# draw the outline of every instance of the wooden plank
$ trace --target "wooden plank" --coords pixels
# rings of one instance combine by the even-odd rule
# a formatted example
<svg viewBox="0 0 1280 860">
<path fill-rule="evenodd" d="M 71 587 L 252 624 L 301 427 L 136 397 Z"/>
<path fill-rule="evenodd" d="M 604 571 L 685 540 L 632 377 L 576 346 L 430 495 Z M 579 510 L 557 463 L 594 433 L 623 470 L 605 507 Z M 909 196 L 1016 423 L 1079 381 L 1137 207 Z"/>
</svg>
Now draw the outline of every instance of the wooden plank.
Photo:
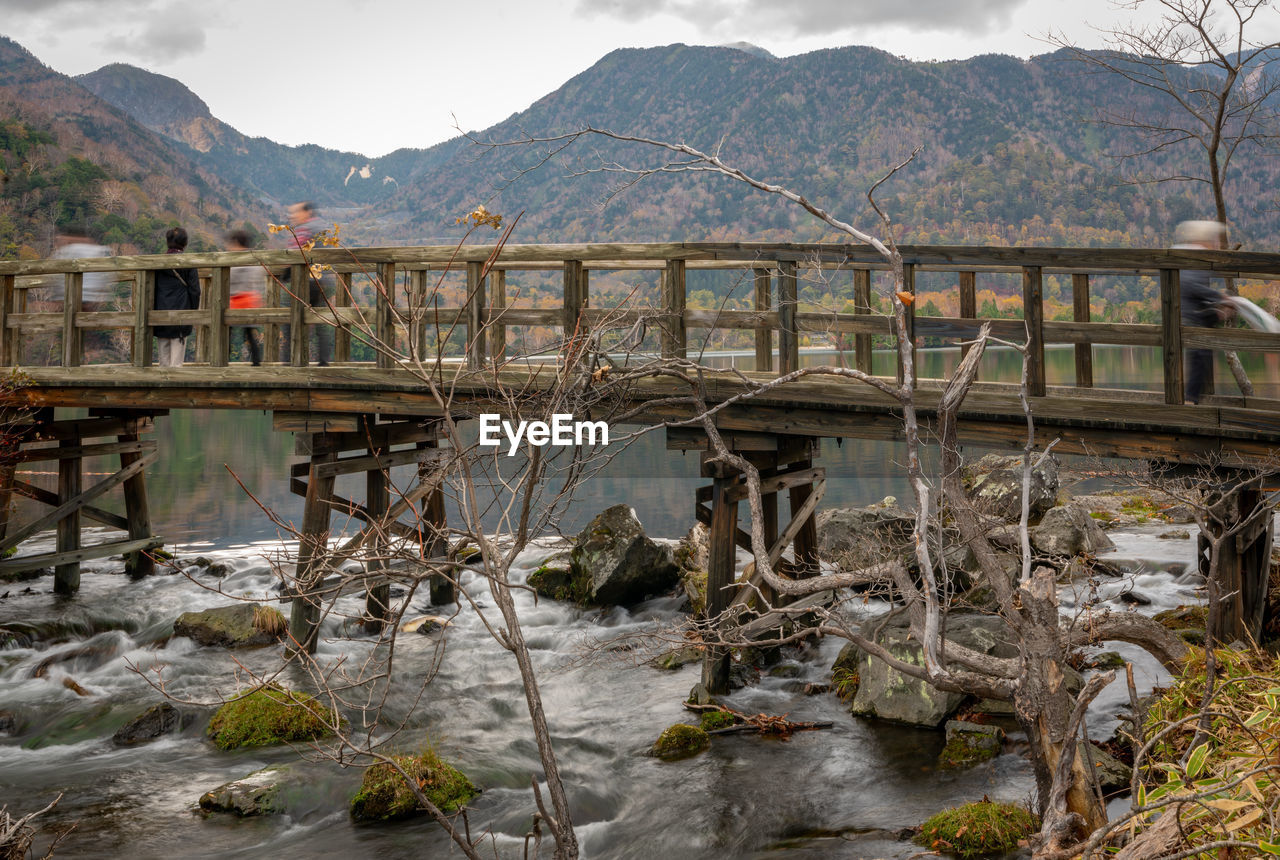
<svg viewBox="0 0 1280 860">
<path fill-rule="evenodd" d="M 230 332 L 227 326 L 225 315 L 229 307 L 230 277 L 230 269 L 226 267 L 217 267 L 212 270 L 205 302 L 209 315 L 206 338 L 207 361 L 211 366 L 224 367 L 228 365 L 230 349 Z"/>
<path fill-rule="evenodd" d="M 1090 277 L 1088 273 L 1072 273 L 1073 320 L 1080 323 L 1089 323 L 1091 318 L 1090 297 Z M 1092 341 L 1076 343 L 1074 351 L 1076 385 L 1085 388 L 1093 387 Z"/>
<path fill-rule="evenodd" d="M 782 376 L 799 369 L 799 338 L 796 323 L 796 315 L 798 310 L 797 285 L 797 267 L 795 261 L 780 261 L 778 273 L 779 352 L 778 373 Z"/>
<path fill-rule="evenodd" d="M 279 362 L 281 353 L 280 324 L 273 320 L 264 327 L 264 362 Z M 281 308 L 282 292 L 280 278 L 276 270 L 269 270 L 267 272 L 267 281 L 264 293 L 264 310 L 274 311 Z"/>
<path fill-rule="evenodd" d="M 760 330 L 761 326 L 771 329 L 777 327 L 780 319 L 778 313 L 770 312 L 712 309 L 687 309 L 684 313 L 685 328 L 693 328 L 753 330 Z"/>
<path fill-rule="evenodd" d="M 82 461 L 78 458 L 68 458 L 58 462 L 58 486 L 59 506 L 43 520 L 37 521 L 38 528 L 29 526 L 18 534 L 6 538 L 5 544 L 16 546 L 27 536 L 56 522 L 56 549 L 59 554 L 72 553 L 80 549 L 80 534 L 81 520 L 77 503 L 82 497 Z M 64 560 L 54 568 L 54 592 L 62 596 L 70 596 L 78 590 L 80 582 L 79 561 Z M 79 439 L 71 438 L 61 441 L 60 446 L 76 447 Z"/>
<path fill-rule="evenodd" d="M 21 339 L 21 332 L 9 329 L 9 318 L 16 310 L 16 275 L 0 275 L 0 366 L 17 366 L 21 362 L 18 344 Z"/>
<path fill-rule="evenodd" d="M 1180 272 L 1175 269 L 1162 269 L 1160 275 L 1161 312 L 1164 396 L 1166 403 L 1178 405 L 1184 403 L 1185 393 L 1183 371 L 1183 359 Z"/>
<path fill-rule="evenodd" d="M 152 366 L 154 359 L 154 351 L 151 328 L 148 321 L 154 301 L 155 285 L 155 271 L 145 271 L 137 273 L 133 291 L 133 309 L 135 317 L 131 343 L 131 356 L 134 367 L 147 368 Z"/>
<path fill-rule="evenodd" d="M 107 455 L 156 449 L 157 443 L 153 440 L 133 440 L 125 442 L 103 443 L 90 445 L 26 448 L 19 452 L 17 462 L 36 462 Z"/>
<path fill-rule="evenodd" d="M 772 330 L 777 324 L 762 324 L 755 331 L 754 341 L 755 353 L 755 370 L 765 372 L 773 370 L 773 337 Z M 754 308 L 756 312 L 762 314 L 770 312 L 772 308 L 772 273 L 770 269 L 759 267 L 754 269 Z"/>
<path fill-rule="evenodd" d="M 563 264 L 563 285 L 561 326 L 563 339 L 566 344 L 574 338 L 585 334 L 581 313 L 583 309 L 583 280 L 585 276 L 582 261 L 570 260 Z"/>
<path fill-rule="evenodd" d="M 59 507 L 0 542 L 0 550 L 16 546 L 28 537 L 57 523 L 74 520 L 76 524 L 74 531 L 78 539 L 78 513 L 86 503 L 106 493 L 134 475 L 142 472 L 146 465 L 156 459 L 156 451 L 143 453 L 138 460 L 84 492 L 79 490 L 80 469 L 77 460 L 60 460 L 59 485 Z M 76 547 L 66 546 L 59 548 L 70 550 Z M 67 440 L 70 444 L 76 440 Z"/>
<path fill-rule="evenodd" d="M 385 452 L 374 454 L 343 458 L 312 467 L 312 473 L 324 478 L 388 468 L 415 463 L 438 462 L 445 458 L 445 452 L 420 449 Z"/>
<path fill-rule="evenodd" d="M 661 357 L 666 358 L 687 358 L 687 333 L 684 320 L 686 305 L 686 267 L 684 259 L 670 259 L 667 263 L 662 280 L 662 305 L 663 323 L 661 333 Z"/>
<path fill-rule="evenodd" d="M 346 320 L 344 311 L 351 308 L 354 302 L 351 292 L 352 280 L 352 272 L 341 272 L 336 274 L 337 287 L 334 302 L 340 320 Z M 349 362 L 351 358 L 351 336 L 350 323 L 337 325 L 335 332 L 334 360 L 339 363 Z"/>
<path fill-rule="evenodd" d="M 293 582 L 294 591 L 305 595 L 323 576 L 323 565 L 330 528 L 331 501 L 334 485 L 334 477 L 322 478 L 315 474 L 315 469 L 333 461 L 337 456 L 326 451 L 318 453 L 311 458 L 312 473 L 307 488 Z M 313 597 L 298 596 L 291 605 L 288 651 L 292 653 L 305 652 L 315 654 L 320 616 L 320 605 Z"/>
<path fill-rule="evenodd" d="M 395 263 L 380 263 L 377 270 L 378 287 L 375 291 L 375 304 L 373 337 L 375 353 L 375 363 L 378 368 L 388 369 L 396 365 L 395 297 L 396 281 L 397 276 Z"/>
<path fill-rule="evenodd" d="M 719 478 L 714 481 L 712 521 L 710 527 L 706 601 L 706 612 L 708 619 L 715 619 L 729 607 L 733 596 L 729 589 L 735 578 L 736 547 L 734 537 L 736 526 L 738 504 L 727 497 L 732 479 Z M 703 683 L 711 694 L 726 694 L 729 689 L 729 654 L 724 648 L 707 648 L 704 654 Z"/>
<path fill-rule="evenodd" d="M 506 295 L 506 270 L 495 270 L 490 273 L 492 285 L 491 307 L 489 313 L 490 338 L 489 347 L 489 352 L 493 361 L 501 363 L 506 359 L 506 333 L 505 314 L 507 302 Z"/>
<path fill-rule="evenodd" d="M 14 480 L 12 484 L 12 491 L 17 494 L 55 508 L 59 503 L 57 493 L 36 486 L 23 481 Z M 87 504 L 82 507 L 81 512 L 84 516 L 102 524 L 122 530 L 128 530 L 128 521 L 123 517 L 101 508 Z M 0 540 L 4 539 L 5 535 L 0 534 Z"/>
<path fill-rule="evenodd" d="M 305 324 L 310 292 L 310 267 L 305 263 L 298 263 L 291 266 L 288 290 L 290 294 L 289 364 L 294 367 L 306 367 L 309 362 L 309 332 Z"/>
<path fill-rule="evenodd" d="M 800 506 L 795 509 L 787 526 L 771 545 L 769 551 L 770 565 L 776 565 L 785 550 L 807 526 L 812 521 L 818 505 L 825 493 L 825 479 L 821 478 L 814 482 L 811 490 Z"/>
<path fill-rule="evenodd" d="M 272 413 L 272 429 L 277 432 L 314 433 L 345 432 L 355 432 L 361 428 L 360 416 L 347 413 L 297 412 L 277 410 Z"/>
<path fill-rule="evenodd" d="M 374 469 L 366 472 L 366 508 L 367 522 L 374 526 L 372 539 L 366 543 L 368 551 L 365 562 L 366 573 L 376 576 L 386 565 L 385 555 L 387 542 L 382 531 L 389 505 L 388 482 L 386 472 L 380 469 Z M 386 619 L 390 616 L 390 582 L 370 586 L 367 591 L 364 628 L 367 633 L 378 634 L 383 630 Z"/>
<path fill-rule="evenodd" d="M 1031 397 L 1044 397 L 1046 392 L 1044 349 L 1045 344 L 1043 326 L 1043 289 L 1041 268 L 1037 266 L 1026 266 L 1023 271 L 1023 301 L 1024 321 L 1027 327 L 1026 361 L 1027 365 L 1028 392 Z"/>
<path fill-rule="evenodd" d="M 78 568 L 79 562 L 135 552 L 140 552 L 162 546 L 163 542 L 160 538 L 148 537 L 149 538 L 113 541 L 80 548 L 74 550 L 15 557 L 0 562 L 0 573 L 14 573 L 45 568 L 51 566 L 57 567 L 74 565 Z"/>
<path fill-rule="evenodd" d="M 721 433 L 722 438 L 731 451 L 739 452 L 756 451 L 776 451 L 778 447 L 778 438 L 775 434 L 726 431 Z M 666 432 L 666 446 L 668 450 L 688 450 L 711 451 L 712 447 L 710 440 L 705 431 L 696 427 L 667 427 Z"/>
<path fill-rule="evenodd" d="M 786 471 L 774 476 L 760 478 L 760 490 L 762 494 L 770 494 L 820 480 L 825 476 L 825 469 L 821 467 Z M 729 501 L 741 501 L 748 498 L 748 489 L 745 484 L 731 486 L 725 491 Z"/>
<path fill-rule="evenodd" d="M 145 577 L 155 573 L 155 558 L 145 551 L 159 545 L 161 541 L 153 536 L 149 510 L 149 503 L 145 478 L 145 468 L 125 480 L 122 487 L 126 513 L 126 527 L 132 540 L 148 545 L 125 550 L 126 572 L 135 577 Z M 139 441 L 140 421 L 135 421 L 133 427 L 119 437 L 122 444 L 135 444 L 150 445 L 154 451 L 155 442 L 146 443 Z M 120 454 L 120 465 L 122 470 L 127 469 L 142 460 L 142 448 L 138 451 L 122 450 Z"/>
<path fill-rule="evenodd" d="M 139 421 L 137 432 L 144 433 L 151 432 L 154 428 L 153 417 L 167 415 L 169 410 L 146 410 L 135 413 L 136 417 L 91 417 L 87 419 L 60 420 L 50 424 L 34 424 L 27 432 L 28 440 L 64 439 L 73 437 L 94 438 L 119 435 L 130 430 L 134 421 Z"/>
<path fill-rule="evenodd" d="M 854 305 L 857 314 L 871 315 L 871 270 L 854 270 L 853 276 L 854 282 Z M 868 334 L 854 334 L 855 367 L 864 373 L 873 374 L 872 343 L 872 337 Z"/>
</svg>

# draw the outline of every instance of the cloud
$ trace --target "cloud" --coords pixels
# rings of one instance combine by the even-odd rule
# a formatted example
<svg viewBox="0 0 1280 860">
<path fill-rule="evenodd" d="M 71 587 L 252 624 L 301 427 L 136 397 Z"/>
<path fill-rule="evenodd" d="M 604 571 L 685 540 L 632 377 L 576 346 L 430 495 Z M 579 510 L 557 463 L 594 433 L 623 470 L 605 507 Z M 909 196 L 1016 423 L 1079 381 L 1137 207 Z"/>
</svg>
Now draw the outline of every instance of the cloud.
<svg viewBox="0 0 1280 860">
<path fill-rule="evenodd" d="M 136 29 L 109 32 L 99 43 L 102 48 L 131 57 L 144 66 L 168 63 L 203 52 L 207 43 L 204 23 L 190 17 L 187 12 L 175 4 L 164 8 L 152 9 L 135 21 L 143 25 Z"/>
<path fill-rule="evenodd" d="M 702 0 L 658 0 L 639 4 L 631 0 L 578 0 L 577 11 L 582 14 L 636 21 L 660 15 L 668 15 L 690 22 L 705 34 L 719 36 L 776 33 L 792 37 L 825 35 L 830 33 L 896 25 L 931 30 L 975 34 L 990 32 L 1008 23 L 1014 11 L 1028 0 L 858 0 Z"/>
</svg>

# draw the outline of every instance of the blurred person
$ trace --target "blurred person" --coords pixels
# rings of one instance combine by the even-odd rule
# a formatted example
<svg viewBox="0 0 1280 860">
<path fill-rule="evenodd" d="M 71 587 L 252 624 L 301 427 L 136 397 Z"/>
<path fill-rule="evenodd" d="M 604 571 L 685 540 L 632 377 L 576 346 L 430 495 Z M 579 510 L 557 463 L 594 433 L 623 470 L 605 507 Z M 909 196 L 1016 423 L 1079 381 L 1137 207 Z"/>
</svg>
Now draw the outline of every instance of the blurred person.
<svg viewBox="0 0 1280 860">
<path fill-rule="evenodd" d="M 265 272 L 261 267 L 253 266 L 233 267 L 230 271 L 230 305 L 231 309 L 258 308 L 262 306 L 265 286 Z M 263 359 L 263 346 L 258 329 L 251 326 L 237 326 L 244 332 L 244 342 L 251 358 L 252 366 L 261 366 Z M 236 230 L 227 235 L 226 242 L 228 251 L 250 251 L 250 238 L 244 230 Z"/>
<path fill-rule="evenodd" d="M 112 310 L 113 301 L 116 297 L 115 286 L 118 276 L 111 272 L 85 272 L 82 279 L 80 310 L 92 313 Z M 82 229 L 70 229 L 56 236 L 53 259 L 75 259 L 108 257 L 113 255 L 108 247 L 98 244 Z M 86 356 L 91 350 L 109 359 L 121 357 L 108 331 L 90 330 L 84 334 L 84 344 Z M 62 305 L 65 301 L 65 284 L 59 277 L 57 281 L 45 289 L 46 300 L 52 304 Z"/>
<path fill-rule="evenodd" d="M 198 274 L 195 268 L 171 268 L 157 271 L 155 281 L 154 310 L 180 310 L 199 309 L 200 289 Z M 192 331 L 192 325 L 176 325 L 155 326 L 154 332 L 159 345 L 159 365 L 165 367 L 181 367 L 185 358 L 186 338 Z M 188 233 L 182 227 L 173 227 L 165 233 L 167 254 L 179 254 L 185 250 L 188 240 Z"/>
<path fill-rule="evenodd" d="M 319 212 L 312 202 L 305 201 L 289 205 L 288 216 L 293 235 L 293 246 L 302 249 L 325 230 L 319 218 Z M 332 272 L 325 271 L 318 277 L 310 274 L 307 296 L 310 307 L 323 308 L 329 306 L 325 295 L 333 295 L 336 282 Z M 332 354 L 334 335 L 331 325 L 321 324 L 315 327 L 318 342 L 317 365 L 323 367 L 328 366 Z M 282 361 L 287 365 L 291 359 L 291 325 L 283 325 L 281 329 L 283 338 Z M 291 285 L 292 292 L 301 299 L 302 285 Z M 290 279 L 290 273 L 287 269 L 284 280 L 287 284 Z"/>
<path fill-rule="evenodd" d="M 1180 273 L 1181 295 L 1181 324 L 1189 326 L 1212 327 L 1232 318 L 1235 312 L 1224 293 L 1211 286 L 1211 271 L 1198 270 L 1185 270 Z M 1225 247 L 1226 226 L 1218 221 L 1197 220 L 1180 222 L 1176 228 L 1174 249 L 1196 249 L 1221 250 Z M 1209 349 L 1187 349 L 1186 353 L 1185 374 L 1185 401 L 1196 405 L 1203 395 L 1207 382 L 1212 379 L 1214 370 L 1213 351 Z"/>
</svg>

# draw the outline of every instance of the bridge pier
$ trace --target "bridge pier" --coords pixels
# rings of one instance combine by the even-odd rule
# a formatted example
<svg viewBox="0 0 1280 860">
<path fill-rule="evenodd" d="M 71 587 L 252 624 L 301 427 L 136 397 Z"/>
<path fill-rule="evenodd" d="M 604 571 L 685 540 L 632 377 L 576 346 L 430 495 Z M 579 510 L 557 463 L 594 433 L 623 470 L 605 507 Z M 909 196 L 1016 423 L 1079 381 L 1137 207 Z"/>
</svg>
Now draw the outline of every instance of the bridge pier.
<svg viewBox="0 0 1280 860">
<path fill-rule="evenodd" d="M 725 431 L 721 435 L 729 449 L 750 462 L 760 472 L 763 537 L 773 569 L 794 579 L 818 575 L 816 511 L 825 489 L 825 470 L 812 466 L 820 445 L 816 437 L 749 432 Z M 737 547 L 752 551 L 751 533 L 739 527 L 739 503 L 749 499 L 744 474 L 731 466 L 716 461 L 704 431 L 687 428 L 670 428 L 667 432 L 667 449 L 701 451 L 701 476 L 712 479 L 712 484 L 696 490 L 695 517 L 710 529 L 706 616 L 713 619 L 736 607 L 752 608 L 756 617 L 788 602 L 765 584 L 756 564 L 741 580 L 734 576 Z M 702 683 L 712 695 L 729 692 L 729 651 L 724 648 L 708 647 L 704 652 Z M 786 490 L 791 511 L 787 524 L 779 531 L 779 495 Z M 783 559 L 783 552 L 791 546 L 791 559 Z M 737 616 L 725 623 L 740 623 Z"/>
<path fill-rule="evenodd" d="M 127 572 L 138 577 L 154 572 L 154 559 L 148 552 L 164 544 L 162 538 L 152 535 L 145 481 L 145 468 L 157 458 L 157 442 L 141 437 L 153 429 L 155 417 L 167 414 L 167 410 L 92 409 L 88 418 L 56 420 L 52 409 L 36 409 L 30 421 L 16 429 L 16 449 L 0 471 L 0 552 L 16 549 L 26 538 L 54 526 L 56 530 L 55 551 L 0 560 L 0 572 L 15 573 L 54 567 L 54 591 L 63 596 L 75 595 L 80 583 L 80 562 L 122 554 Z M 10 501 L 15 493 L 53 508 L 50 512 L 15 531 L 10 531 Z M 18 463 L 56 462 L 58 475 L 56 492 L 16 479 Z M 85 458 L 119 455 L 119 470 L 85 490 L 83 478 Z M 82 540 L 82 523 L 87 519 L 128 532 L 129 538 L 85 546 Z M 123 484 L 125 517 L 92 504 L 99 498 Z M 92 441 L 107 438 L 115 441 Z"/>
<path fill-rule="evenodd" d="M 287 598 L 292 601 L 289 630 L 291 651 L 315 654 L 323 603 L 351 588 L 365 588 L 364 630 L 380 633 L 390 615 L 391 574 L 400 543 L 411 542 L 419 544 L 419 558 L 435 556 L 439 547 L 448 547 L 443 534 L 445 515 L 443 491 L 433 477 L 439 457 L 439 420 L 399 417 L 382 421 L 374 414 L 300 413 L 276 411 L 272 422 L 277 431 L 295 432 L 295 452 L 309 458 L 291 467 L 290 491 L 305 497 L 297 560 Z M 334 512 L 364 522 L 364 527 L 338 547 L 330 547 L 331 519 Z M 417 465 L 417 482 L 409 491 L 393 495 L 387 470 L 400 465 Z M 362 504 L 338 495 L 335 489 L 339 476 L 364 474 L 365 500 Z M 343 560 L 362 555 L 365 568 L 363 577 L 347 578 L 338 573 Z M 440 589 L 432 577 L 431 595 L 452 598 L 451 592 Z M 402 523 L 398 517 L 409 511 L 421 518 L 412 524 Z M 425 497 L 421 515 L 414 508 Z"/>
<path fill-rule="evenodd" d="M 1211 540 L 1233 530 L 1221 540 L 1216 577 L 1217 605 L 1210 607 L 1211 616 L 1216 623 L 1215 638 L 1220 646 L 1236 641 L 1261 643 L 1270 573 L 1274 513 L 1259 482 L 1230 492 L 1209 507 L 1208 527 L 1210 534 L 1201 533 L 1197 536 L 1198 564 L 1200 572 L 1207 577 L 1211 574 L 1209 553 Z"/>
</svg>

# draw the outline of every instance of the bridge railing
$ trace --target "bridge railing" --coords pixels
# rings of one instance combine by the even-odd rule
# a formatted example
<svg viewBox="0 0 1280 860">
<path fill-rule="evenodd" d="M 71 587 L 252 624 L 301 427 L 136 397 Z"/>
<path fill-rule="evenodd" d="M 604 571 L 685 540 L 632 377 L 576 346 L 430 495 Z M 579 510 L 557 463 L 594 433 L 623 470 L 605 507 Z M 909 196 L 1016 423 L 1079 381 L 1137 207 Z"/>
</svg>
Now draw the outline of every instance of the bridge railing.
<svg viewBox="0 0 1280 860">
<path fill-rule="evenodd" d="M 269 361 L 279 358 L 277 334 L 290 325 L 290 364 L 307 364 L 308 325 L 336 325 L 335 362 L 350 365 L 362 342 L 381 346 L 362 350 L 370 365 L 390 369 L 412 344 L 419 357 L 437 358 L 448 335 L 455 332 L 457 358 L 476 368 L 507 355 L 511 327 L 539 326 L 557 330 L 561 340 L 600 326 L 644 324 L 657 334 L 654 351 L 669 358 L 687 355 L 693 331 L 745 332 L 754 343 L 756 369 L 784 373 L 799 367 L 802 341 L 852 339 L 852 365 L 871 373 L 873 338 L 894 338 L 890 317 L 874 311 L 873 280 L 887 285 L 884 261 L 867 246 L 727 243 L 508 245 L 487 269 L 492 247 L 447 246 L 267 251 L 0 262 L 0 365 L 51 364 L 77 368 L 85 361 L 85 331 L 126 332 L 129 364 L 140 369 L 153 363 L 152 329 L 158 325 L 191 325 L 197 329 L 197 360 L 215 368 L 229 365 L 231 327 L 252 326 L 266 330 Z M 1164 401 L 1183 403 L 1183 348 L 1205 348 L 1280 353 L 1280 335 L 1240 329 L 1184 327 L 1180 320 L 1180 270 L 1207 269 L 1222 277 L 1280 281 L 1280 254 L 1191 250 L 1084 249 L 953 246 L 903 246 L 905 290 L 914 294 L 917 279 L 943 280 L 958 292 L 958 316 L 923 315 L 917 301 L 907 306 L 912 337 L 962 342 L 989 320 L 997 337 L 1029 343 L 1031 394 L 1046 394 L 1045 347 L 1061 343 L 1075 347 L 1075 386 L 1094 386 L 1093 345 L 1162 347 Z M 1151 302 L 1155 323 L 1098 322 L 1091 318 L 1091 288 L 1098 278 L 1149 277 L 1158 286 Z M 732 270 L 749 289 L 749 307 L 689 307 L 688 273 L 704 269 Z M 169 268 L 200 267 L 205 286 L 200 310 L 160 311 L 152 309 L 156 271 Z M 647 272 L 660 283 L 655 296 L 633 296 L 618 306 L 592 306 L 590 285 L 592 274 Z M 978 277 L 1020 277 L 1022 319 L 979 317 Z M 522 306 L 508 293 L 525 272 L 555 273 L 560 289 L 553 306 Z M 807 299 L 800 283 L 816 273 L 827 283 L 847 275 L 851 280 L 852 313 Z M 289 284 L 306 284 L 312 264 L 330 269 L 338 286 L 330 295 L 331 307 L 310 307 L 291 298 Z M 104 271 L 126 285 L 116 307 L 86 309 L 81 299 L 84 275 Z M 261 308 L 231 308 L 231 270 L 246 267 L 262 272 L 266 298 Z M 1045 278 L 1070 279 L 1072 319 L 1046 319 Z M 36 361 L 23 350 L 40 335 L 61 340 L 55 354 Z M 40 303 L 36 287 L 60 286 L 63 300 Z M 457 280 L 453 291 L 439 289 L 443 277 Z M 451 294 L 457 304 L 440 305 Z"/>
</svg>

